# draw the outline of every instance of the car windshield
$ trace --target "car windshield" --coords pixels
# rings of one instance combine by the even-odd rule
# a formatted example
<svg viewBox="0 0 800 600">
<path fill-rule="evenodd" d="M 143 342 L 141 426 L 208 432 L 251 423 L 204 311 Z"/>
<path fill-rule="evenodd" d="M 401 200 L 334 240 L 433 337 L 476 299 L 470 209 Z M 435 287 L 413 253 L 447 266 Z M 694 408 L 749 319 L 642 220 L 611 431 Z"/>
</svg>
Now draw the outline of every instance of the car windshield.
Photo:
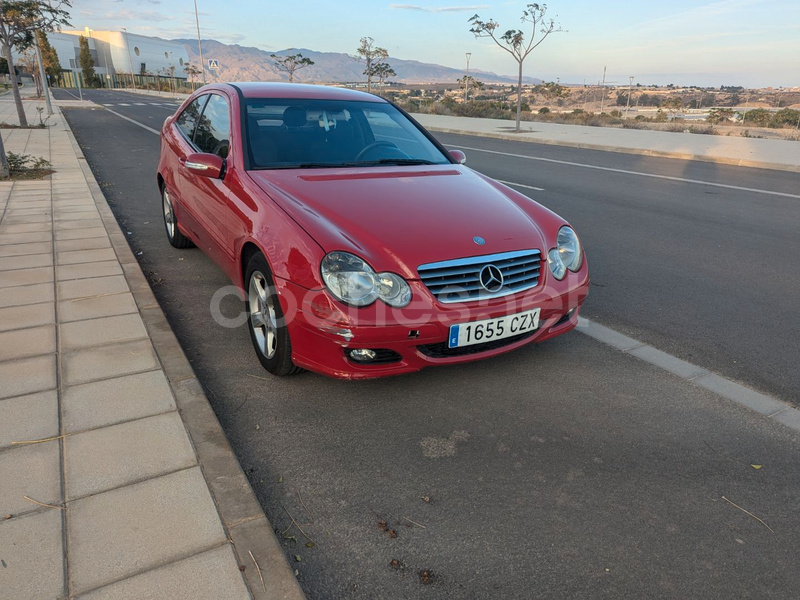
<svg viewBox="0 0 800 600">
<path fill-rule="evenodd" d="M 273 98 L 269 99 L 253 98 L 246 100 L 247 134 L 253 169 L 312 168 L 388 165 L 450 164 L 450 159 L 395 107 L 387 103 L 307 99 Z"/>
</svg>

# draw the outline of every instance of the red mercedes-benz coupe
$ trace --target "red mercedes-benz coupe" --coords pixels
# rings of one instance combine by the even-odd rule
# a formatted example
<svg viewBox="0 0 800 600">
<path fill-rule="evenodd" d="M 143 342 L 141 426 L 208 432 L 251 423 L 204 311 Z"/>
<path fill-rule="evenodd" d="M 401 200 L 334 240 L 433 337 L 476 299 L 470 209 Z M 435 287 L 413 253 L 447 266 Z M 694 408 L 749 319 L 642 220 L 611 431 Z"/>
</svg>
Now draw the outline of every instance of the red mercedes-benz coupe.
<svg viewBox="0 0 800 600">
<path fill-rule="evenodd" d="M 231 83 L 205 86 L 193 94 L 164 124 L 157 178 L 168 240 L 176 249 L 196 245 L 209 255 L 241 290 L 248 316 L 248 326 L 259 361 L 273 375 L 287 375 L 301 368 L 340 378 L 371 378 L 415 371 L 425 367 L 478 360 L 573 330 L 590 284 L 586 260 L 578 237 L 565 220 L 525 196 L 464 166 L 465 156 L 458 150 L 449 151 L 405 112 L 378 96 L 334 87 L 267 83 Z"/>
</svg>

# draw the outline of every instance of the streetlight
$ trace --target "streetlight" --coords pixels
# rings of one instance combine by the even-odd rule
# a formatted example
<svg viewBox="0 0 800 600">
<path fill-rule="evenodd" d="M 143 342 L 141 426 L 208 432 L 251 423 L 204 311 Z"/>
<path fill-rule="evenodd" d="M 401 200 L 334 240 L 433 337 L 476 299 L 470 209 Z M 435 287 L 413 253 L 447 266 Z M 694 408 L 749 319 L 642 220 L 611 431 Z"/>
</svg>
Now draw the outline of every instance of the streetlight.
<svg viewBox="0 0 800 600">
<path fill-rule="evenodd" d="M 197 0 L 194 0 L 194 4 L 196 21 L 197 34 L 199 54 L 200 56 L 200 63 L 203 85 L 206 85 L 205 67 L 202 49 L 199 24 L 199 19 L 197 5 Z"/>
<path fill-rule="evenodd" d="M 131 77 L 132 86 L 135 91 L 136 88 L 132 63 L 131 48 L 130 50 L 129 39 L 127 29 L 123 27 L 122 29 L 125 33 L 125 42 L 127 49 L 129 58 L 129 62 Z"/>
<path fill-rule="evenodd" d="M 469 77 L 469 62 L 471 57 L 471 53 L 467 51 L 466 56 L 466 74 L 465 81 L 464 102 L 466 103 L 468 100 Z"/>
<path fill-rule="evenodd" d="M 626 108 L 626 112 L 625 116 L 627 120 L 629 113 L 630 102 L 632 90 L 632 82 L 634 78 L 634 76 L 629 76 L 629 91 L 627 99 Z"/>
</svg>

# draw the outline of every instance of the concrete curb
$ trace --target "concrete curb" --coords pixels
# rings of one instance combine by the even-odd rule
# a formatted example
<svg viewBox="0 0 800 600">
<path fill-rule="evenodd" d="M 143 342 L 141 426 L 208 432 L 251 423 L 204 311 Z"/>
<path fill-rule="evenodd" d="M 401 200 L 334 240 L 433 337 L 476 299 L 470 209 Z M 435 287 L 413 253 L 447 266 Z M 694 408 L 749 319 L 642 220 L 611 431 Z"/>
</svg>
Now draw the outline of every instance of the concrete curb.
<svg viewBox="0 0 800 600">
<path fill-rule="evenodd" d="M 575 142 L 560 140 L 524 137 L 525 131 L 521 134 L 487 133 L 457 129 L 429 126 L 425 126 L 428 131 L 490 138 L 548 145 L 553 145 L 593 150 L 607 151 L 663 158 L 668 158 L 706 162 L 752 168 L 756 168 L 800 173 L 800 165 L 791 165 L 721 157 L 715 157 L 676 152 L 660 151 L 598 144 Z"/>
<path fill-rule="evenodd" d="M 85 158 L 65 119 L 65 128 L 126 279 L 175 398 L 178 410 L 193 446 L 205 480 L 210 490 L 228 538 L 232 544 L 240 565 L 245 567 L 243 576 L 254 600 L 301 600 L 305 597 L 283 553 L 277 538 L 246 477 L 193 370 L 158 303 Z M 266 587 L 262 583 L 250 553 L 256 558 Z"/>
</svg>

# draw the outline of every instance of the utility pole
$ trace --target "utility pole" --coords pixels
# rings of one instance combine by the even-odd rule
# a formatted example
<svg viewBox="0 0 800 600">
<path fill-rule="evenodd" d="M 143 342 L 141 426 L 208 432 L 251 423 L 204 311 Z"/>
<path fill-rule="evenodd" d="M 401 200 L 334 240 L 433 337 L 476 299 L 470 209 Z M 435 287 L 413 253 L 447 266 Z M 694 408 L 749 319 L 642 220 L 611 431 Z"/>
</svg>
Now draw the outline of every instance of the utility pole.
<svg viewBox="0 0 800 600">
<path fill-rule="evenodd" d="M 629 116 L 629 111 L 632 89 L 632 82 L 634 78 L 634 76 L 629 76 L 629 91 L 627 99 L 626 108 L 626 116 L 625 114 L 626 120 Z"/>
<path fill-rule="evenodd" d="M 197 36 L 201 70 L 203 85 L 206 85 L 205 66 L 203 55 L 201 40 L 199 24 L 199 19 L 197 5 L 197 0 L 194 0 L 194 4 L 196 21 Z"/>
<path fill-rule="evenodd" d="M 129 39 L 127 29 L 123 27 L 122 29 L 125 33 L 125 41 L 128 53 L 129 59 L 129 63 L 131 74 L 131 79 L 132 87 L 135 91 L 136 87 L 133 67 L 132 64 L 132 60 L 131 51 L 129 43 Z"/>
<path fill-rule="evenodd" d="M 600 111 L 601 115 L 603 113 L 605 97 L 605 87 L 606 71 L 607 67 L 605 66 L 604 65 L 604 70 L 602 82 L 601 87 L 601 104 Z"/>
<path fill-rule="evenodd" d="M 468 100 L 468 91 L 470 78 L 469 77 L 469 62 L 471 57 L 471 53 L 467 51 L 466 56 L 466 72 L 465 83 L 464 100 L 465 104 Z"/>
<path fill-rule="evenodd" d="M 44 69 L 43 64 L 38 37 L 38 32 L 34 32 L 34 42 L 38 67 L 42 84 L 43 91 L 45 98 L 48 115 L 53 115 L 53 112 L 48 83 L 47 75 Z"/>
</svg>

